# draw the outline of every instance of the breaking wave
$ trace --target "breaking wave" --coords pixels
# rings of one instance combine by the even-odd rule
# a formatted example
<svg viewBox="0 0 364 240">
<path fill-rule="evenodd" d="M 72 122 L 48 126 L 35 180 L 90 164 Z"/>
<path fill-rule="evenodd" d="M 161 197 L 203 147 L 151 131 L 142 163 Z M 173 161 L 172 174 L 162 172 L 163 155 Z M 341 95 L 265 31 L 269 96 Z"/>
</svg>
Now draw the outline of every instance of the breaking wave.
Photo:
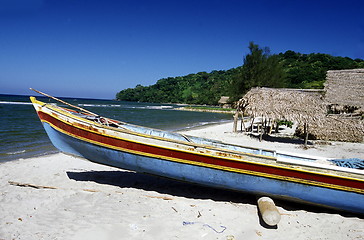
<svg viewBox="0 0 364 240">
<path fill-rule="evenodd" d="M 33 103 L 27 102 L 14 102 L 0 101 L 0 104 L 4 104 L 17 105 L 30 105 Z"/>
</svg>

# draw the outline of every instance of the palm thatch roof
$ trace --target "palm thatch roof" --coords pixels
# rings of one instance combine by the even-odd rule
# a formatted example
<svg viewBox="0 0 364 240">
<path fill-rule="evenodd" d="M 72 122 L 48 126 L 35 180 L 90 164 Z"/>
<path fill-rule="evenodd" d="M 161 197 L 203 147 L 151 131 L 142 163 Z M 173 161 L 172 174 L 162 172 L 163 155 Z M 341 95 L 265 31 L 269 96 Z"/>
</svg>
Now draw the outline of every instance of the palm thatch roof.
<svg viewBox="0 0 364 240">
<path fill-rule="evenodd" d="M 364 142 L 364 120 L 352 118 L 346 118 L 339 115 L 326 116 L 325 121 L 312 122 L 310 126 L 310 139 L 317 139 L 331 141 L 358 142 Z M 302 125 L 299 125 L 296 130 L 296 134 L 303 137 L 304 130 Z"/>
<path fill-rule="evenodd" d="M 298 132 L 300 136 L 304 131 L 303 125 L 309 124 L 309 133 L 312 139 L 339 141 L 362 142 L 364 139 L 364 120 L 359 118 L 346 118 L 340 115 L 336 116 L 328 116 L 326 103 L 323 99 L 323 91 L 321 90 L 293 89 L 252 88 L 237 104 L 237 112 L 241 112 L 254 117 L 261 117 L 276 120 L 286 120 L 299 123 Z"/>
<path fill-rule="evenodd" d="M 231 99 L 227 96 L 221 96 L 220 100 L 217 102 L 220 104 L 225 104 L 229 103 L 229 99 Z"/>
<path fill-rule="evenodd" d="M 283 119 L 300 123 L 305 123 L 322 120 L 326 114 L 326 107 L 322 100 L 322 91 L 320 90 L 285 89 L 259 88 L 252 88 L 243 98 L 238 101 L 237 110 L 239 111 L 255 117 L 261 117 L 275 119 Z"/>
<path fill-rule="evenodd" d="M 326 92 L 325 97 L 325 101 L 329 104 L 336 104 L 346 106 L 352 106 L 359 107 L 364 111 L 364 69 L 352 69 L 348 70 L 333 70 L 327 71 L 327 75 L 325 85 L 325 90 Z"/>
</svg>

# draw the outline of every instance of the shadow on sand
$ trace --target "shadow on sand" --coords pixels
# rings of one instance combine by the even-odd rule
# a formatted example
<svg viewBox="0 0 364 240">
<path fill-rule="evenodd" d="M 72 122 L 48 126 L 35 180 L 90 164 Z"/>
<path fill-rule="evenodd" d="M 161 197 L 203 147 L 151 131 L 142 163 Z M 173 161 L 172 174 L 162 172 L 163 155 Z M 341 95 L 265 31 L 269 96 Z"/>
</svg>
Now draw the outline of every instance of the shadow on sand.
<svg viewBox="0 0 364 240">
<path fill-rule="evenodd" d="M 80 181 L 87 181 L 114 186 L 122 188 L 132 188 L 141 189 L 147 191 L 153 191 L 164 194 L 194 199 L 209 199 L 215 201 L 222 201 L 227 202 L 248 204 L 256 206 L 257 204 L 257 199 L 262 196 L 257 196 L 252 194 L 219 189 L 192 184 L 169 179 L 156 176 L 133 172 L 125 171 L 88 171 L 86 172 L 67 172 L 68 177 L 73 180 Z M 292 202 L 278 199 L 274 199 L 276 205 L 285 209 L 288 211 L 303 210 L 318 213 L 325 213 L 340 214 L 344 216 L 364 218 L 364 216 L 360 216 L 329 209 L 321 207 Z"/>
<path fill-rule="evenodd" d="M 291 144 L 304 145 L 304 140 L 302 139 L 286 137 L 270 135 L 265 134 L 262 136 L 262 140 L 270 142 L 287 143 Z M 249 133 L 248 135 L 252 138 L 259 140 L 260 136 L 256 134 L 253 134 Z M 307 145 L 314 145 L 312 142 L 308 141 Z"/>
<path fill-rule="evenodd" d="M 223 201 L 239 203 L 256 204 L 256 198 L 252 195 L 219 189 L 196 185 L 157 176 L 127 171 L 89 171 L 85 172 L 67 172 L 68 177 L 73 180 L 80 181 L 90 181 L 102 184 L 110 185 L 122 188 L 132 188 L 141 189 L 147 191 L 155 191 L 161 194 L 166 194 L 188 198 L 199 199 L 210 199 L 216 201 Z"/>
</svg>

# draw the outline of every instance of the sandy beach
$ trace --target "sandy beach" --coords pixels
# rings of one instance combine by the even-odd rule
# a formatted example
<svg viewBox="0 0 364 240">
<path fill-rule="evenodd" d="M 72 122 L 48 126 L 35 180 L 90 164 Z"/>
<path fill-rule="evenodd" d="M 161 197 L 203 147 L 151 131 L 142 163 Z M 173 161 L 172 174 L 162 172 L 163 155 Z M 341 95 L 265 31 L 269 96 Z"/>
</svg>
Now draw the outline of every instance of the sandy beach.
<svg viewBox="0 0 364 240">
<path fill-rule="evenodd" d="M 267 227 L 259 217 L 255 196 L 198 186 L 100 165 L 60 153 L 53 155 L 0 163 L 0 240 L 24 239 L 28 240 L 37 239 L 96 239 L 223 239 L 227 240 L 260 239 L 364 239 L 364 217 L 341 212 L 283 201 L 275 201 L 282 218 L 277 227 Z M 364 158 L 364 143 L 355 143 L 327 142 L 310 145 L 308 149 L 303 149 L 302 144 L 272 141 L 259 142 L 256 138 L 232 132 L 232 122 L 182 132 L 191 135 L 210 138 L 241 145 L 335 158 Z"/>
</svg>

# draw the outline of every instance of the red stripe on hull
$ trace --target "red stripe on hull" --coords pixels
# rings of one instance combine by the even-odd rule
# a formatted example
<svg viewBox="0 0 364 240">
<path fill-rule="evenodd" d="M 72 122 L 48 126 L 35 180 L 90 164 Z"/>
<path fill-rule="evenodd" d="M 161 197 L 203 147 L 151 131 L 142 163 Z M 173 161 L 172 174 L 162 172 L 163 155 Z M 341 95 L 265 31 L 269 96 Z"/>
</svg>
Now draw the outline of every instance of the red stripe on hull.
<svg viewBox="0 0 364 240">
<path fill-rule="evenodd" d="M 43 112 L 38 112 L 39 117 L 43 120 L 48 122 L 64 131 L 79 137 L 115 147 L 161 156 L 160 158 L 167 157 L 192 161 L 195 162 L 210 164 L 218 166 L 226 167 L 262 173 L 271 174 L 283 177 L 299 179 L 340 186 L 345 187 L 355 188 L 363 190 L 364 188 L 364 183 L 360 181 L 332 176 L 322 175 L 314 173 L 304 172 L 287 169 L 271 166 L 260 165 L 259 163 L 253 163 L 237 161 L 210 156 L 199 155 L 197 154 L 151 146 L 140 143 L 136 143 L 126 140 L 124 140 L 103 135 L 100 133 L 90 132 L 85 129 L 76 127 L 63 122 Z"/>
</svg>

